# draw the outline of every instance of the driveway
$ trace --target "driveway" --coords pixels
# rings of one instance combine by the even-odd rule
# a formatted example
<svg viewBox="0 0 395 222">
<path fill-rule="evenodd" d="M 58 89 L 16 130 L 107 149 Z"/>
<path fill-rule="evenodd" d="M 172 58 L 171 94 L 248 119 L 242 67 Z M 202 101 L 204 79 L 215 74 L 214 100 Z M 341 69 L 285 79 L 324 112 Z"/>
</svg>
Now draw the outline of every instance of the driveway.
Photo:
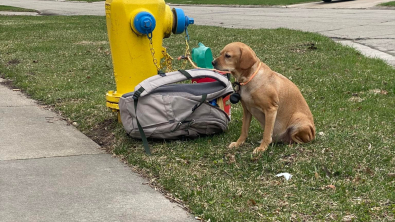
<svg viewBox="0 0 395 222">
<path fill-rule="evenodd" d="M 390 0 L 371 0 L 335 1 L 328 3 L 319 2 L 282 7 L 237 7 L 205 6 L 182 5 L 182 6 L 171 5 L 171 7 L 179 7 L 183 9 L 187 15 L 194 18 L 197 25 L 205 25 L 226 27 L 233 28 L 247 28 L 254 29 L 265 28 L 274 29 L 279 27 L 319 33 L 329 37 L 343 44 L 351 46 L 359 50 L 364 54 L 371 57 L 378 57 L 395 67 L 395 11 L 387 8 L 379 8 L 374 6 L 382 2 L 387 2 Z M 35 9 L 44 14 L 75 15 L 97 15 L 104 16 L 104 2 L 89 3 L 83 2 L 75 2 L 43 0 L 0 0 L 0 5 L 7 5 Z M 360 7 L 364 7 L 363 11 Z"/>
</svg>

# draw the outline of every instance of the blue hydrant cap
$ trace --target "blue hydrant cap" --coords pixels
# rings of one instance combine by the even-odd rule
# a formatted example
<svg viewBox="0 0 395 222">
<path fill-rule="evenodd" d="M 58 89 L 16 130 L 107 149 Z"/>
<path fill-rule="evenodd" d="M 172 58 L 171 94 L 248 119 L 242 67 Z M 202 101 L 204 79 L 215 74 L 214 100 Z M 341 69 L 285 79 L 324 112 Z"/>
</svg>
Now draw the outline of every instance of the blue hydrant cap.
<svg viewBox="0 0 395 222">
<path fill-rule="evenodd" d="M 147 34 L 152 33 L 156 26 L 156 21 L 154 17 L 151 13 L 147 12 L 139 12 L 135 17 L 133 23 L 135 30 L 142 34 Z"/>
<path fill-rule="evenodd" d="M 194 19 L 187 16 L 185 16 L 185 14 L 183 10 L 179 8 L 174 8 L 172 9 L 175 21 L 175 28 L 174 25 L 172 30 L 174 34 L 178 34 L 183 33 L 189 24 L 194 24 Z"/>
</svg>

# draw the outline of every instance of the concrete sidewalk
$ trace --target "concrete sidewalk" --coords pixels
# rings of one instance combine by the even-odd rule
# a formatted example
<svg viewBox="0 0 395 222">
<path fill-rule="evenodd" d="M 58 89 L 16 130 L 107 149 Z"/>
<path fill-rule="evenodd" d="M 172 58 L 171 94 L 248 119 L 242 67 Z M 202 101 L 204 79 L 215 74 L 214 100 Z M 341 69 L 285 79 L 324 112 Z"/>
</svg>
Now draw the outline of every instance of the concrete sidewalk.
<svg viewBox="0 0 395 222">
<path fill-rule="evenodd" d="M 32 100 L 25 97 L 22 93 L 12 90 L 1 84 L 4 80 L 0 79 L 0 222 L 43 221 L 101 221 L 105 222 L 114 221 L 131 221 L 135 222 L 152 221 L 197 221 L 176 204 L 172 203 L 161 194 L 145 184 L 149 182 L 134 173 L 129 167 L 110 155 L 101 150 L 99 146 L 61 118 L 56 114 L 41 107 Z"/>
</svg>

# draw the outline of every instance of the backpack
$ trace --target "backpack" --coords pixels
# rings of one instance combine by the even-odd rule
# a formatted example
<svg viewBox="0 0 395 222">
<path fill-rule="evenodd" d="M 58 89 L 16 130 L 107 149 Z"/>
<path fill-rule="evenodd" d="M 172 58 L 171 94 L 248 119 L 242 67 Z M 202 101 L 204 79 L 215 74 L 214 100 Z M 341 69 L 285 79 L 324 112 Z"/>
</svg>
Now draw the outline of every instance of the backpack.
<svg viewBox="0 0 395 222">
<path fill-rule="evenodd" d="M 119 101 L 120 118 L 125 130 L 131 137 L 143 140 L 145 151 L 150 154 L 147 138 L 158 139 L 168 139 L 195 138 L 201 135 L 210 135 L 223 132 L 227 130 L 230 119 L 228 115 L 221 109 L 215 105 L 211 104 L 211 101 L 222 98 L 234 92 L 232 86 L 228 78 L 216 72 L 205 69 L 193 69 L 188 71 L 183 70 L 167 73 L 163 73 L 148 78 L 135 87 L 135 91 L 123 95 Z M 196 78 L 205 78 L 207 77 L 218 81 L 212 82 L 193 84 L 173 84 L 175 83 Z"/>
</svg>

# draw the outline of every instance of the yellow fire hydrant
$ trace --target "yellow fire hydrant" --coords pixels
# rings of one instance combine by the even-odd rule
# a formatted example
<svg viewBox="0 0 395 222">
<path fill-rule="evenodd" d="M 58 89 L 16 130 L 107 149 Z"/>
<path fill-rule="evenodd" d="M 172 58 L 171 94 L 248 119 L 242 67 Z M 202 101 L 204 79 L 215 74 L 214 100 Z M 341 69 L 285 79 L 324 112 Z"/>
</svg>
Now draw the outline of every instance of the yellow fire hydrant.
<svg viewBox="0 0 395 222">
<path fill-rule="evenodd" d="M 116 83 L 116 91 L 110 91 L 106 94 L 107 106 L 114 111 L 119 111 L 118 105 L 119 99 L 122 95 L 133 91 L 135 86 L 147 78 L 157 74 L 160 66 L 160 62 L 166 53 L 166 49 L 162 45 L 163 38 L 169 37 L 171 33 L 178 34 L 184 32 L 189 24 L 194 24 L 194 19 L 186 17 L 182 9 L 176 8 L 171 9 L 163 0 L 106 0 L 105 4 L 107 28 L 111 50 L 115 81 Z"/>
</svg>

